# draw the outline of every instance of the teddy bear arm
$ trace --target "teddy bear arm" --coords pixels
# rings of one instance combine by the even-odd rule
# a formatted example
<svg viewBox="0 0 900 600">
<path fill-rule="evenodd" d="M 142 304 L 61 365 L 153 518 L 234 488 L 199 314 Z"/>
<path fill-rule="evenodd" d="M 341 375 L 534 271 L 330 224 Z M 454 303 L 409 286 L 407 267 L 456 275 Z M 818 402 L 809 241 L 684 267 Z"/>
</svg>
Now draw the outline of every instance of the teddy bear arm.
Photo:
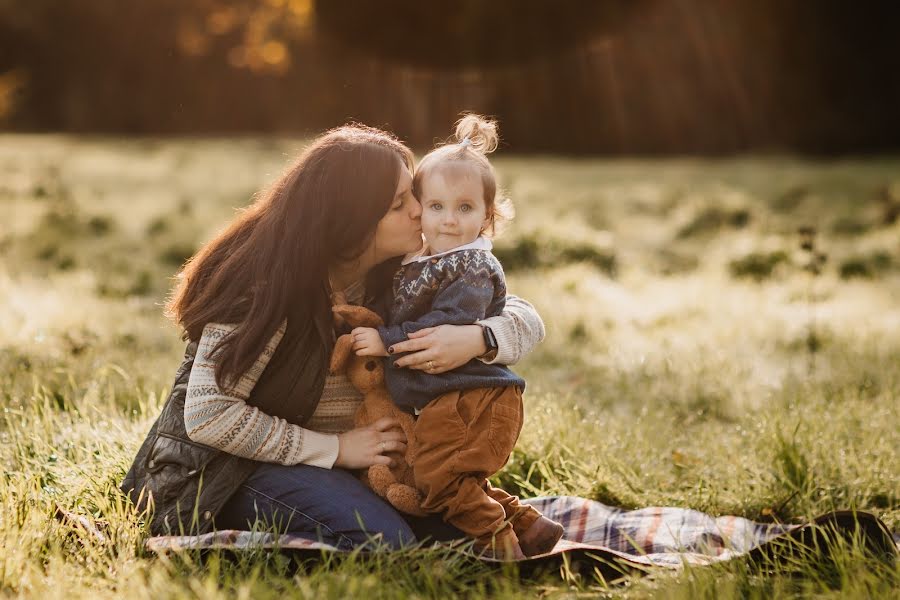
<svg viewBox="0 0 900 600">
<path fill-rule="evenodd" d="M 330 374 L 339 374 L 346 370 L 348 361 L 352 353 L 352 337 L 349 333 L 339 337 L 336 342 L 330 359 L 329 370 Z"/>
<path fill-rule="evenodd" d="M 362 306 L 348 305 L 340 305 L 332 307 L 333 312 L 345 320 L 351 327 L 378 327 L 384 324 L 383 320 L 374 312 Z"/>
</svg>

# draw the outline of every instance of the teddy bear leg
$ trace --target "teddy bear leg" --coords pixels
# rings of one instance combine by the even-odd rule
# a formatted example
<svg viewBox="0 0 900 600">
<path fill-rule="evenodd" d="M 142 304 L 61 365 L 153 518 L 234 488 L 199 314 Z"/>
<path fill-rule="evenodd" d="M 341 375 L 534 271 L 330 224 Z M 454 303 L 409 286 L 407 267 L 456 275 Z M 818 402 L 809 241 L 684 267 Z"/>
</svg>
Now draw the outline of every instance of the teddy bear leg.
<svg viewBox="0 0 900 600">
<path fill-rule="evenodd" d="M 388 487 L 385 497 L 395 508 L 404 513 L 416 516 L 425 516 L 429 514 L 422 510 L 421 506 L 422 498 L 420 493 L 413 487 L 403 484 L 397 483 Z"/>
<path fill-rule="evenodd" d="M 380 496 L 385 497 L 387 491 L 389 487 L 397 481 L 387 465 L 374 465 L 368 468 L 368 481 L 369 485 L 374 492 Z"/>
<path fill-rule="evenodd" d="M 399 419 L 401 428 L 407 439 L 407 450 L 405 454 L 405 459 L 407 463 L 411 465 L 415 458 L 417 451 L 415 436 L 415 421 L 405 413 L 398 411 L 399 415 L 397 418 Z"/>
</svg>

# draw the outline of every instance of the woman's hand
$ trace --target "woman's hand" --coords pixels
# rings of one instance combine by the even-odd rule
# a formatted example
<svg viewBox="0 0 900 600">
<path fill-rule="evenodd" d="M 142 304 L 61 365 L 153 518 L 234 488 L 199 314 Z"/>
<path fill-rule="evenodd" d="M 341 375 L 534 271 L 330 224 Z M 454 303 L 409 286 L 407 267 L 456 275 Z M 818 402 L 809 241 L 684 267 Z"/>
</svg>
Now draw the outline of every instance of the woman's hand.
<svg viewBox="0 0 900 600">
<path fill-rule="evenodd" d="M 441 325 L 427 328 L 408 334 L 410 339 L 393 345 L 389 350 L 392 353 L 411 352 L 394 363 L 396 367 L 408 367 L 412 369 L 422 370 L 430 374 L 442 373 L 456 368 L 485 353 L 486 349 L 482 330 L 480 325 Z"/>
<path fill-rule="evenodd" d="M 338 435 L 339 445 L 338 456 L 333 466 L 348 469 L 362 469 L 377 464 L 393 466 L 393 460 L 384 454 L 388 452 L 405 452 L 407 447 L 405 434 L 400 429 L 400 424 L 398 420 L 390 417 L 385 417 L 370 425 L 354 429 Z"/>
</svg>

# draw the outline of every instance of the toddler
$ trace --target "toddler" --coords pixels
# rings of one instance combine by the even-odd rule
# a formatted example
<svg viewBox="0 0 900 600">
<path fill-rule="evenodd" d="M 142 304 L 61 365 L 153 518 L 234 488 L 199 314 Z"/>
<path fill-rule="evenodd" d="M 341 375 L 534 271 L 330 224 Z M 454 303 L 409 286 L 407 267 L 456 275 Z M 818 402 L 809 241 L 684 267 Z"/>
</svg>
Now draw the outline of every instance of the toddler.
<svg viewBox="0 0 900 600">
<path fill-rule="evenodd" d="M 467 115 L 456 125 L 456 142 L 438 147 L 423 158 L 413 178 L 413 191 L 422 206 L 421 222 L 425 243 L 423 250 L 405 258 L 393 281 L 394 299 L 386 326 L 377 329 L 359 328 L 352 330 L 357 354 L 389 356 L 385 376 L 393 401 L 404 410 L 418 415 L 409 453 L 417 488 L 423 493 L 423 510 L 444 515 L 443 519 L 473 538 L 478 551 L 501 558 L 520 558 L 550 551 L 562 535 L 563 527 L 486 480 L 505 465 L 522 429 L 524 380 L 505 366 L 474 360 L 449 372 L 434 374 L 421 370 L 392 368 L 400 355 L 392 352 L 392 345 L 407 339 L 409 333 L 442 324 L 465 325 L 502 313 L 507 289 L 501 265 L 490 251 L 498 220 L 508 217 L 509 200 L 497 201 L 495 173 L 485 155 L 497 148 L 496 123 L 474 115 Z"/>
</svg>

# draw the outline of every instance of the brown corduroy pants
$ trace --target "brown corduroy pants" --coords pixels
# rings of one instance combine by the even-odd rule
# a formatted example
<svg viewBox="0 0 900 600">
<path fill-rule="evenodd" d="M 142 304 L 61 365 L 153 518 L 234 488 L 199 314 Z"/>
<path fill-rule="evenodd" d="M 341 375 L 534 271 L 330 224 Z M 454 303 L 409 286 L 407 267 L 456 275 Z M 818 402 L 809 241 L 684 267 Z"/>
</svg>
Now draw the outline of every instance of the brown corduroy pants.
<svg viewBox="0 0 900 600">
<path fill-rule="evenodd" d="M 498 388 L 483 388 L 451 392 L 438 397 L 426 406 L 418 416 L 414 429 L 415 443 L 412 465 L 416 486 L 424 494 L 423 509 L 432 513 L 443 513 L 444 520 L 475 539 L 478 545 L 488 545 L 495 535 L 497 540 L 514 539 L 532 525 L 541 515 L 534 507 L 520 503 L 517 497 L 490 485 L 487 479 L 506 464 L 519 436 L 523 422 L 523 407 L 521 390 L 516 386 Z"/>
</svg>

